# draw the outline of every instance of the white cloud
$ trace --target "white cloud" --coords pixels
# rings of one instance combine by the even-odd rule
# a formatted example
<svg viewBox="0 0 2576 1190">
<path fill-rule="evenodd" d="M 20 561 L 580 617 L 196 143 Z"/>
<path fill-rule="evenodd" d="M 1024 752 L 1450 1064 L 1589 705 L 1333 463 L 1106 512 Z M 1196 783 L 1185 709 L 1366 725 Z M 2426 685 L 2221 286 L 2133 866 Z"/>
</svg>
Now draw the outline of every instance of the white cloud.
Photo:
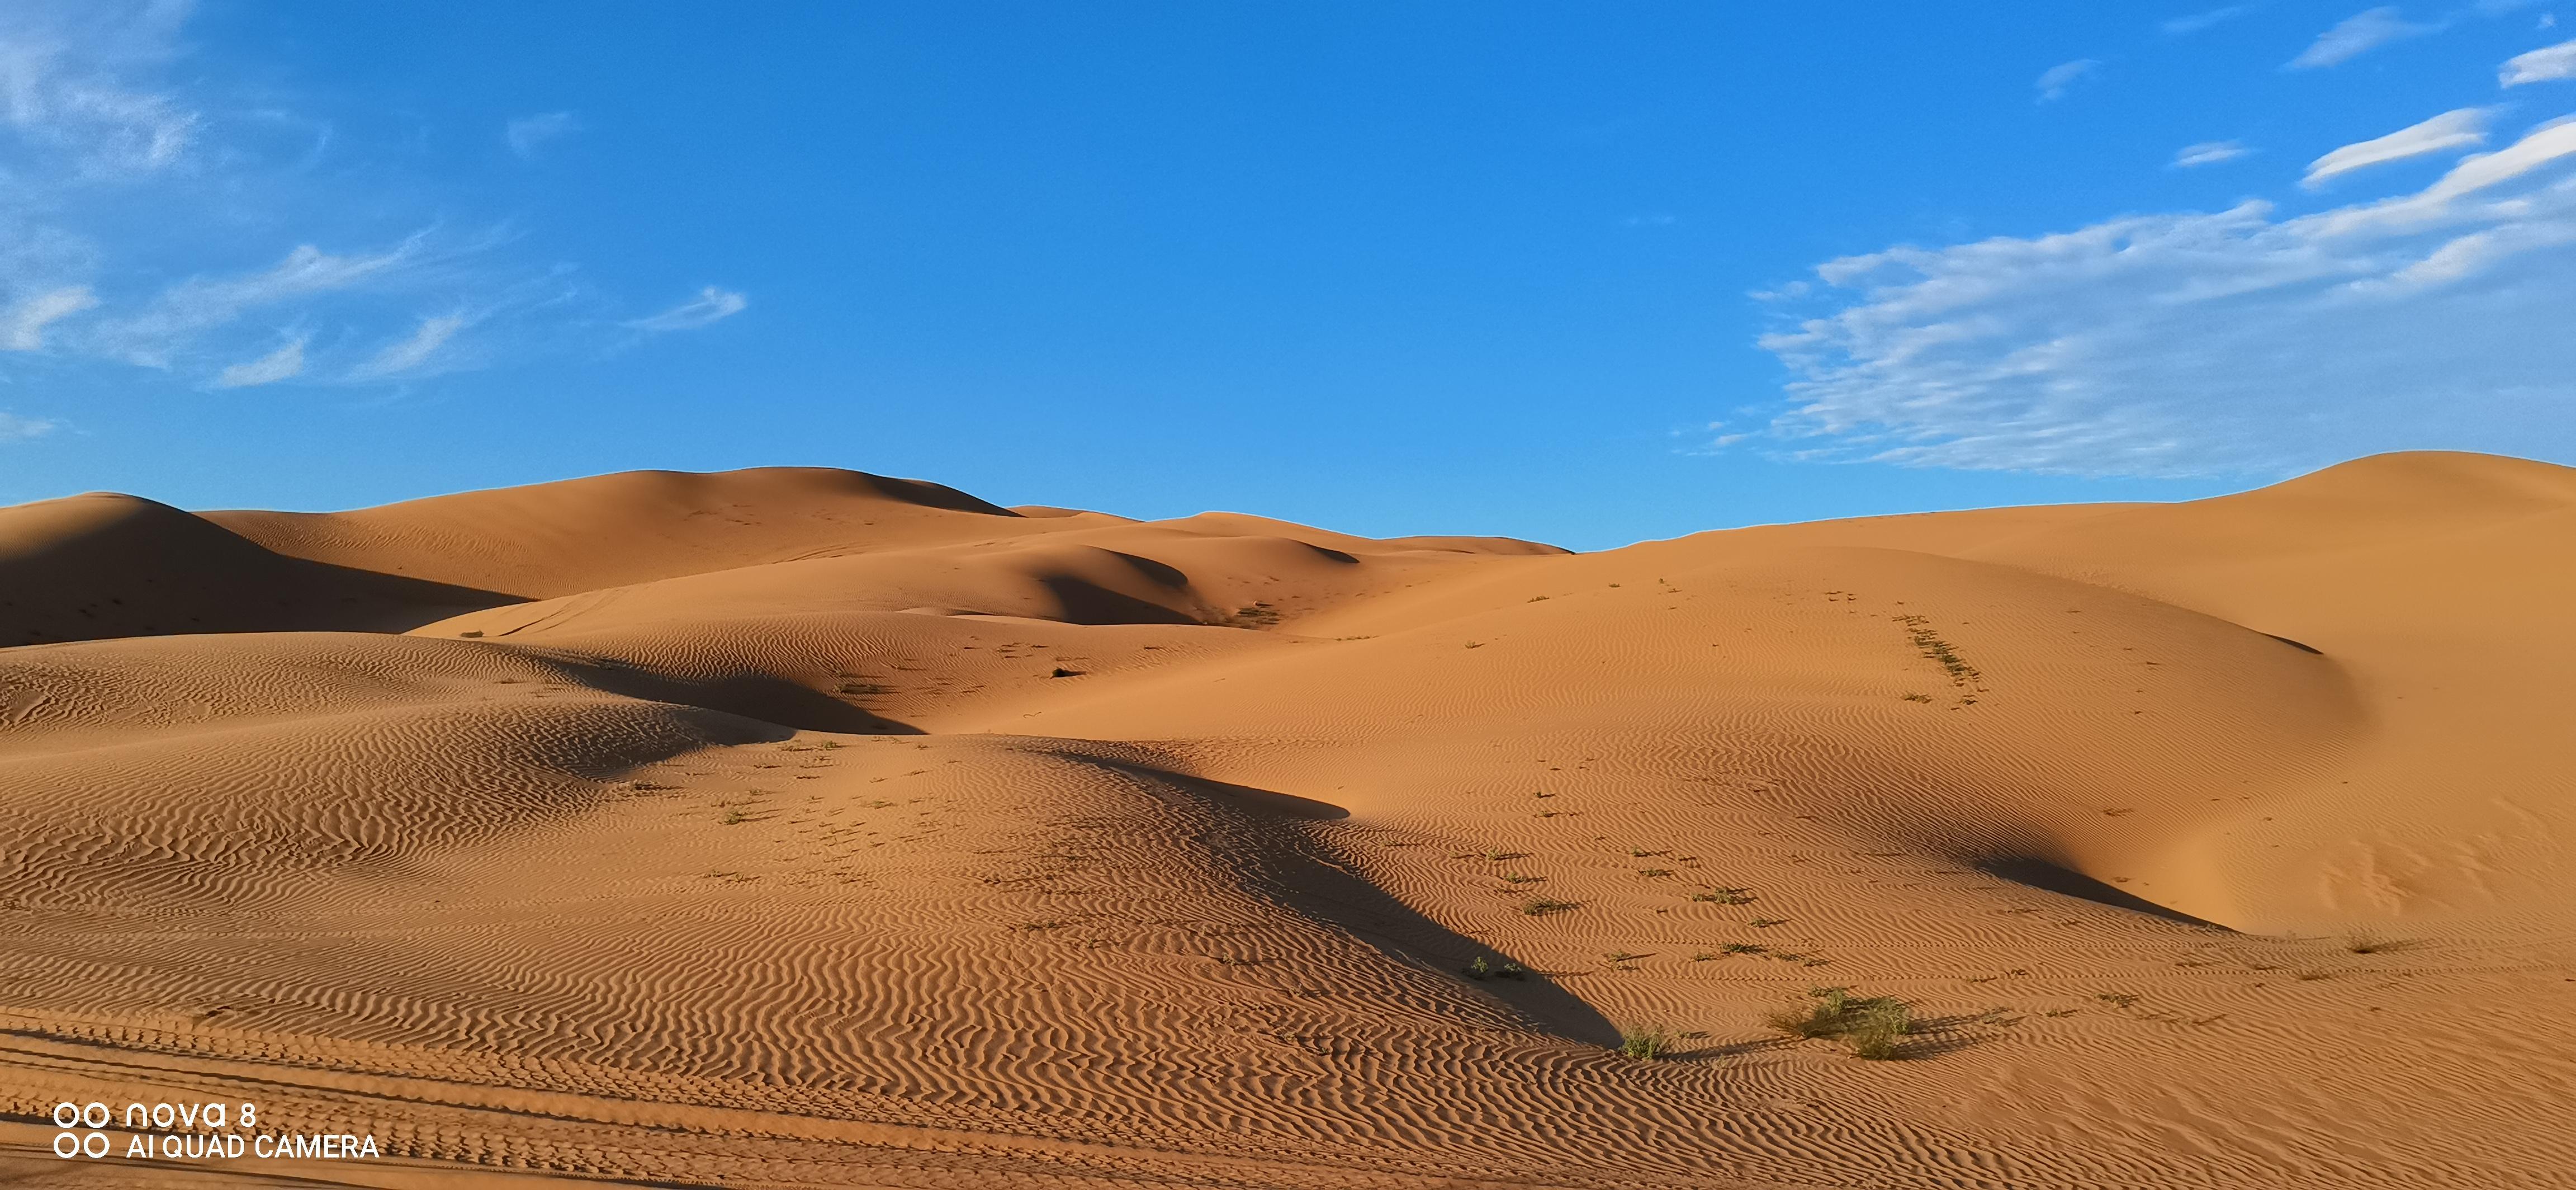
<svg viewBox="0 0 2576 1190">
<path fill-rule="evenodd" d="M 543 144 L 581 130 L 581 125 L 571 112 L 557 111 L 516 118 L 506 121 L 503 138 L 513 153 L 523 159 L 533 159 Z"/>
<path fill-rule="evenodd" d="M 19 417 L 0 411 L 0 443 L 33 439 L 47 434 L 59 428 L 59 423 L 46 420 Z"/>
<path fill-rule="evenodd" d="M 2505 62 L 2499 72 L 2500 86 L 2509 87 L 2539 82 L 2576 79 L 2576 39 L 2522 54 Z"/>
<path fill-rule="evenodd" d="M 2312 189 L 2331 177 L 2376 165 L 2484 143 L 2487 138 L 2485 127 L 2492 113 L 2489 109 L 2467 108 L 2450 111 L 2378 138 L 2340 147 L 2312 161 L 2301 184 Z"/>
<path fill-rule="evenodd" d="M 588 290 L 575 264 L 527 259 L 508 226 L 446 231 L 454 187 L 426 178 L 410 135 L 448 136 L 442 124 L 396 129 L 300 109 L 303 97 L 279 89 L 271 62 L 239 70 L 232 53 L 201 57 L 188 38 L 189 0 L 0 0 L 0 385 L 25 385 L 40 368 L 51 382 L 85 371 L 92 390 L 145 380 L 130 369 L 152 368 L 180 387 L 249 383 L 282 366 L 276 327 L 329 328 L 302 343 L 300 377 L 352 382 L 459 369 L 539 354 L 595 355 L 644 331 L 701 326 L 742 309 L 741 295 L 711 291 L 699 301 L 630 325 L 618 325 L 611 298 Z M 573 112 L 522 113 L 479 129 L 522 156 L 542 156 L 582 129 Z"/>
<path fill-rule="evenodd" d="M 2034 86 L 2038 92 L 2038 101 L 2044 103 L 2053 102 L 2063 97 L 2074 84 L 2099 68 L 2100 61 L 2092 59 L 2080 59 L 2061 64 L 2046 71 L 2035 80 Z"/>
<path fill-rule="evenodd" d="M 202 117 L 174 95 L 131 85 L 118 76 L 133 65 L 168 58 L 186 5 L 161 3 L 86 6 L 66 9 L 19 3 L 0 12 L 0 120 L 33 146 L 62 157 L 80 174 L 121 175 L 161 171 L 179 162 L 201 128 Z"/>
<path fill-rule="evenodd" d="M 471 323 L 472 319 L 463 313 L 423 318 L 412 335 L 387 345 L 350 375 L 355 379 L 379 379 L 418 370 L 442 349 L 452 337 Z"/>
<path fill-rule="evenodd" d="M 206 332 L 225 326 L 258 308 L 345 290 L 389 275 L 419 256 L 426 236 L 417 234 L 391 248 L 370 254 L 333 255 L 309 244 L 295 247 L 275 265 L 254 273 L 225 277 L 196 276 L 167 286 L 137 313 L 112 321 L 100 330 L 97 341 L 103 352 L 142 366 L 166 367 Z"/>
<path fill-rule="evenodd" d="M 2206 142 L 2186 146 L 2177 152 L 2173 165 L 2182 168 L 2191 168 L 2239 159 L 2253 152 L 2239 142 L 2232 141 Z"/>
<path fill-rule="evenodd" d="M 16 303 L 0 314 L 0 350 L 35 351 L 43 346 L 44 329 L 56 321 L 95 307 L 99 302 L 86 286 L 66 286 L 35 294 Z"/>
<path fill-rule="evenodd" d="M 2448 241 L 2423 258 L 2396 271 L 2384 282 L 2360 282 L 2356 287 L 2366 292 L 2402 292 L 2452 284 L 2479 276 L 2492 267 L 2524 253 L 2576 243 L 2576 224 L 2536 223 L 2470 233 Z"/>
<path fill-rule="evenodd" d="M 2232 5 L 2203 12 L 2170 19 L 2162 22 L 2160 29 L 2169 36 L 2186 36 L 2200 32 L 2230 20 L 2245 13 L 2250 7 L 2246 5 Z"/>
<path fill-rule="evenodd" d="M 2130 215 L 2063 233 L 1930 248 L 1900 247 L 1820 265 L 1813 297 L 1774 299 L 1807 315 L 1761 340 L 1791 370 L 1790 402 L 1767 436 L 1791 457 L 2096 474 L 2274 474 L 2380 450 L 2428 447 L 2576 454 L 2576 336 L 2565 333 L 2565 311 L 2576 308 L 2576 177 L 2542 168 L 2576 154 L 2576 121 L 2544 124 L 2504 150 L 2471 158 L 2422 192 L 2397 200 L 2409 217 L 2386 218 L 2377 202 L 2285 218 L 2261 200 L 2220 211 Z"/>
<path fill-rule="evenodd" d="M 624 326 L 655 333 L 701 328 L 740 312 L 748 306 L 747 298 L 740 293 L 709 286 L 704 288 L 696 299 L 655 315 L 626 322 Z"/>
<path fill-rule="evenodd" d="M 2576 115 L 2540 124 L 2504 150 L 2467 156 L 2433 184 L 2417 194 L 2332 211 L 2316 216 L 2330 233 L 2347 233 L 2376 225 L 2421 226 L 2459 216 L 2458 201 L 2512 181 L 2576 153 Z M 2498 204 L 2497 216 L 2513 216 L 2518 203 Z"/>
<path fill-rule="evenodd" d="M 298 336 L 276 350 L 260 358 L 224 368 L 214 382 L 217 388 L 251 387 L 273 383 L 294 377 L 303 371 L 306 338 Z"/>
<path fill-rule="evenodd" d="M 2294 70 L 2337 65 L 2388 43 L 2440 31 L 2443 25 L 2431 23 L 2415 23 L 2404 20 L 2397 6 L 2383 6 L 2364 11 L 2346 19 L 2320 35 L 2308 48 L 2286 65 Z"/>
</svg>

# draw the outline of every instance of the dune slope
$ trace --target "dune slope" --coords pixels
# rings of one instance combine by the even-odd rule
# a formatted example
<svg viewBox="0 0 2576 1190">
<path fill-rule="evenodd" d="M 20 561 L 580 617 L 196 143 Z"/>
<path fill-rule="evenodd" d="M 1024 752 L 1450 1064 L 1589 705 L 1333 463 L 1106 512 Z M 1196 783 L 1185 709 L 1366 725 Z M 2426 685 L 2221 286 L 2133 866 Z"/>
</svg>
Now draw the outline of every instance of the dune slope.
<svg viewBox="0 0 2576 1190">
<path fill-rule="evenodd" d="M 0 510 L 0 646 L 119 637 L 283 629 L 396 631 L 461 611 L 507 602 L 508 595 L 283 555 L 178 509 L 130 496 L 95 493 Z"/>
<path fill-rule="evenodd" d="M 2366 460 L 2249 494 L 2183 505 L 2019 509 L 1738 530 L 1587 555 L 1492 538 L 1370 540 L 1230 513 L 1148 523 L 1052 508 L 1002 509 L 935 485 L 810 469 L 612 476 L 337 514 L 185 513 L 118 497 L 0 511 L 0 566 L 84 592 L 92 638 L 0 649 L 0 1169 L 33 1185 L 429 1185 L 601 1178 L 734 1186 L 2551 1186 L 2576 1164 L 2576 1054 L 2545 1023 L 2576 1007 L 2576 793 L 2568 760 L 2576 472 L 2512 459 L 2428 454 Z M 284 1127 L 369 1133 L 388 1155 L 368 1162 L 55 1161 L 53 1102 L 252 1099 Z M 1881 1062 L 1764 1023 L 1826 985 L 1910 1002 L 1918 1026 Z M 232 574 L 241 585 L 159 594 L 177 572 Z"/>
</svg>

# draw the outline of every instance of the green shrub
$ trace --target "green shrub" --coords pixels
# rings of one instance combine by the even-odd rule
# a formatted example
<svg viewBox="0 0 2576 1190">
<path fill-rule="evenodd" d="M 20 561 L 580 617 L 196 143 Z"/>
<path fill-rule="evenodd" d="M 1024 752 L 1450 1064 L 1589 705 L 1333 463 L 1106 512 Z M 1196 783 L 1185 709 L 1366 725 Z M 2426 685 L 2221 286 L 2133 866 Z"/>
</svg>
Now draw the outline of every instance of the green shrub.
<svg viewBox="0 0 2576 1190">
<path fill-rule="evenodd" d="M 1800 1039 L 1832 1038 L 1844 1041 L 1856 1056 L 1870 1060 L 1887 1060 L 1905 1057 L 1904 1038 L 1920 1030 L 1907 1003 L 1891 997 L 1860 997 L 1843 987 L 1816 987 L 1793 1006 L 1767 1013 L 1764 1021 L 1775 1030 Z"/>
<path fill-rule="evenodd" d="M 1666 1054 L 1673 1048 L 1675 1039 L 1672 1033 L 1662 1026 L 1640 1024 L 1623 1029 L 1619 1053 L 1637 1061 L 1653 1061 Z"/>
</svg>

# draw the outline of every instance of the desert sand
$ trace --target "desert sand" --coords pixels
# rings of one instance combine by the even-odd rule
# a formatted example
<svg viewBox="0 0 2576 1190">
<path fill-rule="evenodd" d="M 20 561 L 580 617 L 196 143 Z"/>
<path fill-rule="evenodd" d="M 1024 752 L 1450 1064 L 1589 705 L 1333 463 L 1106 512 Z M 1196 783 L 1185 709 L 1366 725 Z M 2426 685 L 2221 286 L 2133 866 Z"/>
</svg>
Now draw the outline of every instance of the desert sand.
<svg viewBox="0 0 2576 1190">
<path fill-rule="evenodd" d="M 2195 503 L 2002 509 L 1735 530 L 1584 555 L 1502 538 L 1366 539 L 1237 514 L 1143 523 L 1097 512 L 998 507 L 940 485 L 823 469 L 624 474 L 329 514 L 198 513 L 106 494 L 0 509 L 0 1175 L 40 1186 L 467 1185 L 1490 1187 L 2541 1187 L 2576 1183 L 2576 470 L 2500 457 L 2410 453 L 2364 459 L 2258 491 Z M 378 1160 L 59 1160 L 48 1150 L 56 1102 L 256 1101 L 266 1127 L 373 1136 Z M 1821 986 L 1908 1002 L 1917 1026 L 1885 1061 L 1765 1024 Z M 1619 1053 L 1627 1035 L 1661 1035 L 1654 1060 Z"/>
</svg>

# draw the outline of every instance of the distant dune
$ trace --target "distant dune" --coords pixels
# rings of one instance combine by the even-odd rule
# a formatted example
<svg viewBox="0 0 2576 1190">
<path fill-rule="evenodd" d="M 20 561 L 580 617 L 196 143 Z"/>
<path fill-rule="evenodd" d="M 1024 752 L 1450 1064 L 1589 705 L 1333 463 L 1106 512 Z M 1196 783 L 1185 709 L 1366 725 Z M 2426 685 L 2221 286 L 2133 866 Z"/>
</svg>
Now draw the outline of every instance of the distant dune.
<svg viewBox="0 0 2576 1190">
<path fill-rule="evenodd" d="M 2576 1149 L 2576 584 L 2576 470 L 2486 455 L 2372 457 L 2251 493 L 2185 504 L 2014 508 L 1722 531 L 1587 555 L 1505 538 L 1360 538 L 1234 513 L 1152 522 L 1053 507 L 1002 508 L 940 485 L 824 469 L 622 474 L 336 513 L 188 512 L 121 495 L 0 508 L 0 1172 L 26 1185 L 472 1185 L 584 1179 L 685 1186 L 1798 1187 L 2532 1187 L 2568 1185 Z M 54 1103 L 253 1100 L 275 1128 L 373 1135 L 379 1162 L 59 1162 Z M 1765 1023 L 1826 986 L 1911 1005 L 1890 1062 Z"/>
</svg>

